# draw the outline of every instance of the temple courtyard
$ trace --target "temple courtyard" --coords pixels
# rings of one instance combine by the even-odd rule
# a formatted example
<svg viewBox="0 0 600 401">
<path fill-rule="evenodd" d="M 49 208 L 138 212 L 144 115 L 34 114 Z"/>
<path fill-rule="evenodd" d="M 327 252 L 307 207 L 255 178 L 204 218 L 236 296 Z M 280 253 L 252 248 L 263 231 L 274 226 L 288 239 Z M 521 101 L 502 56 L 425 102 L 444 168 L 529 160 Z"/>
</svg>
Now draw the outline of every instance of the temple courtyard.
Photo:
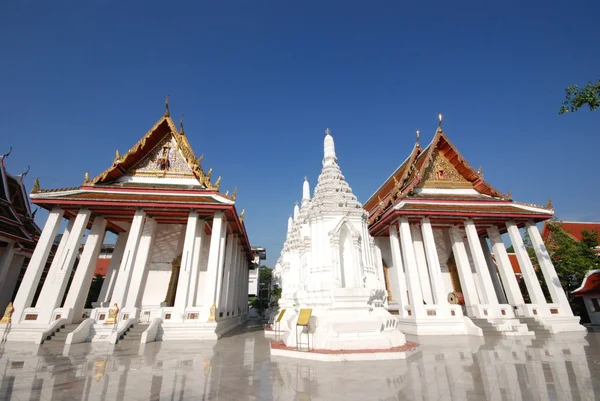
<svg viewBox="0 0 600 401">
<path fill-rule="evenodd" d="M 268 340 L 259 321 L 250 321 L 218 341 L 181 341 L 157 342 L 141 345 L 137 342 L 124 340 L 115 345 L 104 343 L 85 343 L 68 346 L 48 342 L 40 346 L 19 342 L 2 343 L 0 350 L 0 400 L 21 401 L 46 400 L 238 400 L 387 400 L 594 400 L 600 398 L 600 333 L 567 333 L 537 338 L 489 336 L 414 337 L 407 334 L 407 340 L 420 343 L 417 351 L 405 360 L 390 361 L 326 363 L 270 356 Z"/>
</svg>

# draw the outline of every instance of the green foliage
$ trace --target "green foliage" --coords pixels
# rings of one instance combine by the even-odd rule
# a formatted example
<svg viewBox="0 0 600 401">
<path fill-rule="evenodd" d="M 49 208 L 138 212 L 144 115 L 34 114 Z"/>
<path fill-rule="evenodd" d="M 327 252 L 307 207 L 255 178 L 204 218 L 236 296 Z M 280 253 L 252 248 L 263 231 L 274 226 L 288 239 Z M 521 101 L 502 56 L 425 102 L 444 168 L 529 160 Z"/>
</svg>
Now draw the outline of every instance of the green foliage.
<svg viewBox="0 0 600 401">
<path fill-rule="evenodd" d="M 282 291 L 282 290 L 278 285 L 274 285 L 272 288 L 271 293 L 271 300 L 270 307 L 274 307 L 278 305 L 278 302 L 281 297 Z"/>
<path fill-rule="evenodd" d="M 590 82 L 581 89 L 579 89 L 578 85 L 571 85 L 566 88 L 566 98 L 559 110 L 559 114 L 563 114 L 569 112 L 575 112 L 580 108 L 587 104 L 591 111 L 598 109 L 600 106 L 600 80 L 596 82 Z"/>
<path fill-rule="evenodd" d="M 562 285 L 568 294 L 580 285 L 587 271 L 596 269 L 598 265 L 598 258 L 593 250 L 599 244 L 598 232 L 594 232 L 582 231 L 582 241 L 578 241 L 572 237 L 556 222 L 548 223 L 550 234 L 547 243 L 547 247 L 552 260 Z"/>
</svg>

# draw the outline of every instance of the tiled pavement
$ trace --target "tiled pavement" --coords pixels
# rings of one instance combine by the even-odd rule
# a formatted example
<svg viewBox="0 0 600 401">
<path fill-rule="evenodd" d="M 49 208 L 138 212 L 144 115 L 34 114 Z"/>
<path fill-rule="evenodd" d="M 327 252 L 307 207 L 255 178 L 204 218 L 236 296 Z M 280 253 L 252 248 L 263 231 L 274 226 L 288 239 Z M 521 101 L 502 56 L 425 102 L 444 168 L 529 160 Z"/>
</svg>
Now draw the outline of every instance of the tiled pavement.
<svg viewBox="0 0 600 401">
<path fill-rule="evenodd" d="M 217 342 L 158 342 L 142 346 L 125 340 L 112 347 L 105 344 L 79 344 L 68 347 L 49 343 L 40 347 L 28 344 L 9 343 L 0 345 L 0 400 L 23 401 L 52 400 L 158 400 L 162 401 L 197 400 L 243 401 L 254 400 L 290 401 L 417 400 L 600 400 L 600 334 L 568 335 L 530 339 L 515 339 L 459 337 L 413 338 L 408 336 L 409 340 L 421 343 L 420 351 L 405 361 L 323 363 L 269 356 L 269 345 L 258 322 L 251 323 Z"/>
</svg>

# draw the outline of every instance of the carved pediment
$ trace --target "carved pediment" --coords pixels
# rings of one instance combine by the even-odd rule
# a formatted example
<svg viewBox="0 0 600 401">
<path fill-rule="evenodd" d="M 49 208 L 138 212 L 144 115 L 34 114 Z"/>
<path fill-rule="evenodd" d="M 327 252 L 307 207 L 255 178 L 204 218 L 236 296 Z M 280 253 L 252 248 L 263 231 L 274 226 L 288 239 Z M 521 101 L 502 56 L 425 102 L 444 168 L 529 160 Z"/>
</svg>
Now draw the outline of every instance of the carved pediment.
<svg viewBox="0 0 600 401">
<path fill-rule="evenodd" d="M 423 178 L 421 187 L 426 188 L 453 188 L 462 189 L 467 188 L 472 189 L 473 187 L 472 183 L 466 179 L 446 157 L 437 148 L 434 152 L 432 161 L 426 170 Z"/>
<path fill-rule="evenodd" d="M 134 166 L 127 171 L 127 175 L 138 177 L 158 177 L 181 178 L 194 178 L 193 172 L 183 156 L 182 156 L 175 139 L 172 135 L 167 135 L 153 150 L 149 152 L 147 156 Z"/>
</svg>

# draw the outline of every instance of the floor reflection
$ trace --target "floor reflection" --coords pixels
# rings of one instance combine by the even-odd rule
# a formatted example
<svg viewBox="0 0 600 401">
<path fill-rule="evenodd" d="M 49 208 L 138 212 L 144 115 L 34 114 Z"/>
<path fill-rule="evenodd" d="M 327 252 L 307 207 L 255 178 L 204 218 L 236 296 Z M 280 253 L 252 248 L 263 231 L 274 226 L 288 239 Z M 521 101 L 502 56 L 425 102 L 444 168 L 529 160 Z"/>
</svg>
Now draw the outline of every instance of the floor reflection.
<svg viewBox="0 0 600 401">
<path fill-rule="evenodd" d="M 16 343 L 0 344 L 0 400 L 22 401 L 61 400 L 238 400 L 306 401 L 329 400 L 474 400 L 592 400 L 600 398 L 600 334 L 564 335 L 531 339 L 486 339 L 459 337 L 409 339 L 421 343 L 420 351 L 405 361 L 325 363 L 270 357 L 268 343 L 258 325 L 251 325 L 216 342 L 161 342 L 142 345 L 124 341 L 115 346 L 104 344 L 81 344 L 65 347 L 55 344 L 37 346 Z"/>
</svg>

